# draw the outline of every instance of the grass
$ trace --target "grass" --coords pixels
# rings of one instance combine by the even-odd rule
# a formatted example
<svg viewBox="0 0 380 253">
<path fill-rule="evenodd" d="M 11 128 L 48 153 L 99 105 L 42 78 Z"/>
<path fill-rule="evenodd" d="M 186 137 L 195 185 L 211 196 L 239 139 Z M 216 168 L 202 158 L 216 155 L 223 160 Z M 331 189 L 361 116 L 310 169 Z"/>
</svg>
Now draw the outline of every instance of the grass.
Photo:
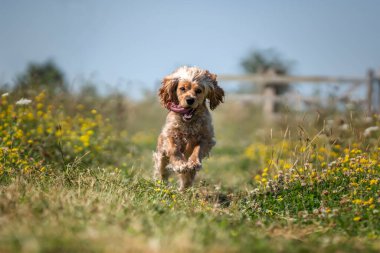
<svg viewBox="0 0 380 253">
<path fill-rule="evenodd" d="M 288 112 L 282 120 L 274 126 L 261 120 L 259 113 L 251 114 L 256 108 L 230 103 L 217 109 L 213 115 L 218 143 L 211 156 L 205 163 L 194 187 L 183 193 L 178 192 L 175 177 L 167 184 L 151 181 L 151 157 L 157 135 L 164 120 L 165 113 L 150 97 L 139 103 L 129 103 L 124 111 L 116 110 L 112 101 L 102 103 L 98 109 L 92 100 L 76 109 L 71 108 L 73 104 L 79 105 L 83 100 L 72 95 L 69 102 L 63 100 L 58 104 L 40 93 L 29 105 L 15 106 L 18 97 L 2 96 L 0 118 L 1 157 L 0 178 L 0 252 L 311 252 L 380 252 L 380 213 L 380 161 L 377 131 L 363 135 L 367 127 L 380 125 L 376 115 L 368 119 L 359 110 L 332 115 L 338 124 L 318 115 L 306 116 Z M 125 126 L 119 124 L 118 116 L 125 119 Z"/>
</svg>

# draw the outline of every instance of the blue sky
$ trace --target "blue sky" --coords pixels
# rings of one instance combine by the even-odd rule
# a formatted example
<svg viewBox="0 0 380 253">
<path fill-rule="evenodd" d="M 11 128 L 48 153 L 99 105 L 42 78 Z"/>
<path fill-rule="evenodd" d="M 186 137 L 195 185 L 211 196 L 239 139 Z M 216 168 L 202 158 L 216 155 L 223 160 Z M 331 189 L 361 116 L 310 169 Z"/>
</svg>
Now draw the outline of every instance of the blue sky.
<svg viewBox="0 0 380 253">
<path fill-rule="evenodd" d="M 11 82 L 17 74 L 24 70 L 29 61 L 41 62 L 47 59 L 53 59 L 65 72 L 69 81 L 75 86 L 84 79 L 102 83 L 103 87 L 115 87 L 133 94 L 143 87 L 152 89 L 161 78 L 179 66 L 184 64 L 200 66 L 218 74 L 234 74 L 241 73 L 240 60 L 254 48 L 273 48 L 280 52 L 284 57 L 295 61 L 294 73 L 302 75 L 346 75 L 363 76 L 369 67 L 380 70 L 380 24 L 378 16 L 380 12 L 380 1 L 371 0 L 363 1 L 346 0 L 326 1 L 283 1 L 198 1 L 173 1 L 65 0 L 0 0 L 0 82 Z"/>
</svg>

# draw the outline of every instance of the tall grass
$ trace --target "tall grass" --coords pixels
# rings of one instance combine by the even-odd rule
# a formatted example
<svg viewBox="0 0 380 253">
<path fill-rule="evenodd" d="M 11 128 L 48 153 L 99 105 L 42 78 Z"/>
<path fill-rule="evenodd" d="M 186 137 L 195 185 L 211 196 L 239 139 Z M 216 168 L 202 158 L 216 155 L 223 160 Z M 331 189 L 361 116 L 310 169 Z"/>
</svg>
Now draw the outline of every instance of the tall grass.
<svg viewBox="0 0 380 253">
<path fill-rule="evenodd" d="M 256 107 L 228 101 L 213 112 L 217 143 L 199 176 L 194 187 L 183 193 L 178 192 L 174 175 L 167 185 L 151 180 L 152 168 L 151 155 L 165 117 L 165 111 L 159 107 L 155 97 L 151 96 L 140 102 L 129 101 L 117 94 L 106 98 L 72 95 L 50 98 L 43 93 L 29 98 L 31 103 L 15 104 L 21 98 L 11 93 L 1 97 L 0 126 L 0 252 L 246 252 L 303 252 L 307 251 L 330 252 L 379 252 L 380 166 L 378 140 L 380 119 L 375 115 L 365 116 L 359 108 L 351 111 L 325 115 L 323 111 L 303 113 L 288 112 L 275 122 L 266 122 Z"/>
</svg>

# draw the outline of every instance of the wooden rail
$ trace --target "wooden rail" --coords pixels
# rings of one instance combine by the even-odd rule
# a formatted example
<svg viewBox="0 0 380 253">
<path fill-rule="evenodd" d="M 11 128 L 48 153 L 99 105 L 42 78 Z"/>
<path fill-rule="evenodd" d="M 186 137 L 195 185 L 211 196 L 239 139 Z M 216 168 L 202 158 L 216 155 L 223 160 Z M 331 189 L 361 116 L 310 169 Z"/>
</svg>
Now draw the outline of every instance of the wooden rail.
<svg viewBox="0 0 380 253">
<path fill-rule="evenodd" d="M 327 83 L 363 83 L 367 82 L 367 78 L 343 77 L 314 76 L 293 76 L 259 75 L 254 74 L 252 75 L 218 75 L 218 81 L 243 81 L 248 82 L 265 84 L 266 83 L 275 83 L 281 85 L 281 84 L 298 83 L 308 83 L 312 84 Z"/>
<path fill-rule="evenodd" d="M 350 77 L 340 76 L 336 77 L 330 76 L 289 76 L 272 74 L 261 74 L 239 75 L 232 75 L 226 74 L 218 75 L 218 81 L 226 82 L 231 81 L 235 81 L 248 83 L 265 86 L 261 93 L 264 114 L 270 119 L 273 115 L 275 108 L 275 103 L 279 100 L 272 85 L 285 85 L 301 83 L 306 84 L 319 84 L 323 83 L 328 84 L 353 84 L 354 88 L 348 93 L 350 93 L 360 85 L 366 85 L 367 89 L 367 94 L 366 103 L 368 112 L 371 113 L 373 109 L 373 87 L 376 82 L 380 86 L 380 75 L 376 76 L 373 70 L 369 69 L 365 77 Z M 377 106 L 377 110 L 380 111 L 380 104 Z M 380 102 L 380 94 L 378 94 L 379 102 Z M 266 84 L 272 84 L 271 86 L 267 86 Z"/>
</svg>

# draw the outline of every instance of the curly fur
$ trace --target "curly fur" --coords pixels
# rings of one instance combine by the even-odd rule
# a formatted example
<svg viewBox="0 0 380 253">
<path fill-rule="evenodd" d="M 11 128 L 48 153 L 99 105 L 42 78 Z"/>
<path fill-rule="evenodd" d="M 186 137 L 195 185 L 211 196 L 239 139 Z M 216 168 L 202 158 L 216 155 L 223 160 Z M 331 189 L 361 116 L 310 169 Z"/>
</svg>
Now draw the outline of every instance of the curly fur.
<svg viewBox="0 0 380 253">
<path fill-rule="evenodd" d="M 169 168 L 178 175 L 180 183 L 180 189 L 182 190 L 192 185 L 196 174 L 202 167 L 201 161 L 208 156 L 210 151 L 215 144 L 211 115 L 206 105 L 206 101 L 209 100 L 209 106 L 211 110 L 215 109 L 224 100 L 224 93 L 223 89 L 219 87 L 216 79 L 216 75 L 196 67 L 189 67 L 185 66 L 178 69 L 163 79 L 162 84 L 158 94 L 162 105 L 167 109 L 169 103 L 173 103 L 178 104 L 185 108 L 193 108 L 194 112 L 190 120 L 185 120 L 181 114 L 171 111 L 167 114 L 166 122 L 158 139 L 157 150 L 153 156 L 155 177 L 160 180 L 167 180 L 169 175 Z M 194 99 L 193 104 L 188 104 L 188 99 Z"/>
</svg>

